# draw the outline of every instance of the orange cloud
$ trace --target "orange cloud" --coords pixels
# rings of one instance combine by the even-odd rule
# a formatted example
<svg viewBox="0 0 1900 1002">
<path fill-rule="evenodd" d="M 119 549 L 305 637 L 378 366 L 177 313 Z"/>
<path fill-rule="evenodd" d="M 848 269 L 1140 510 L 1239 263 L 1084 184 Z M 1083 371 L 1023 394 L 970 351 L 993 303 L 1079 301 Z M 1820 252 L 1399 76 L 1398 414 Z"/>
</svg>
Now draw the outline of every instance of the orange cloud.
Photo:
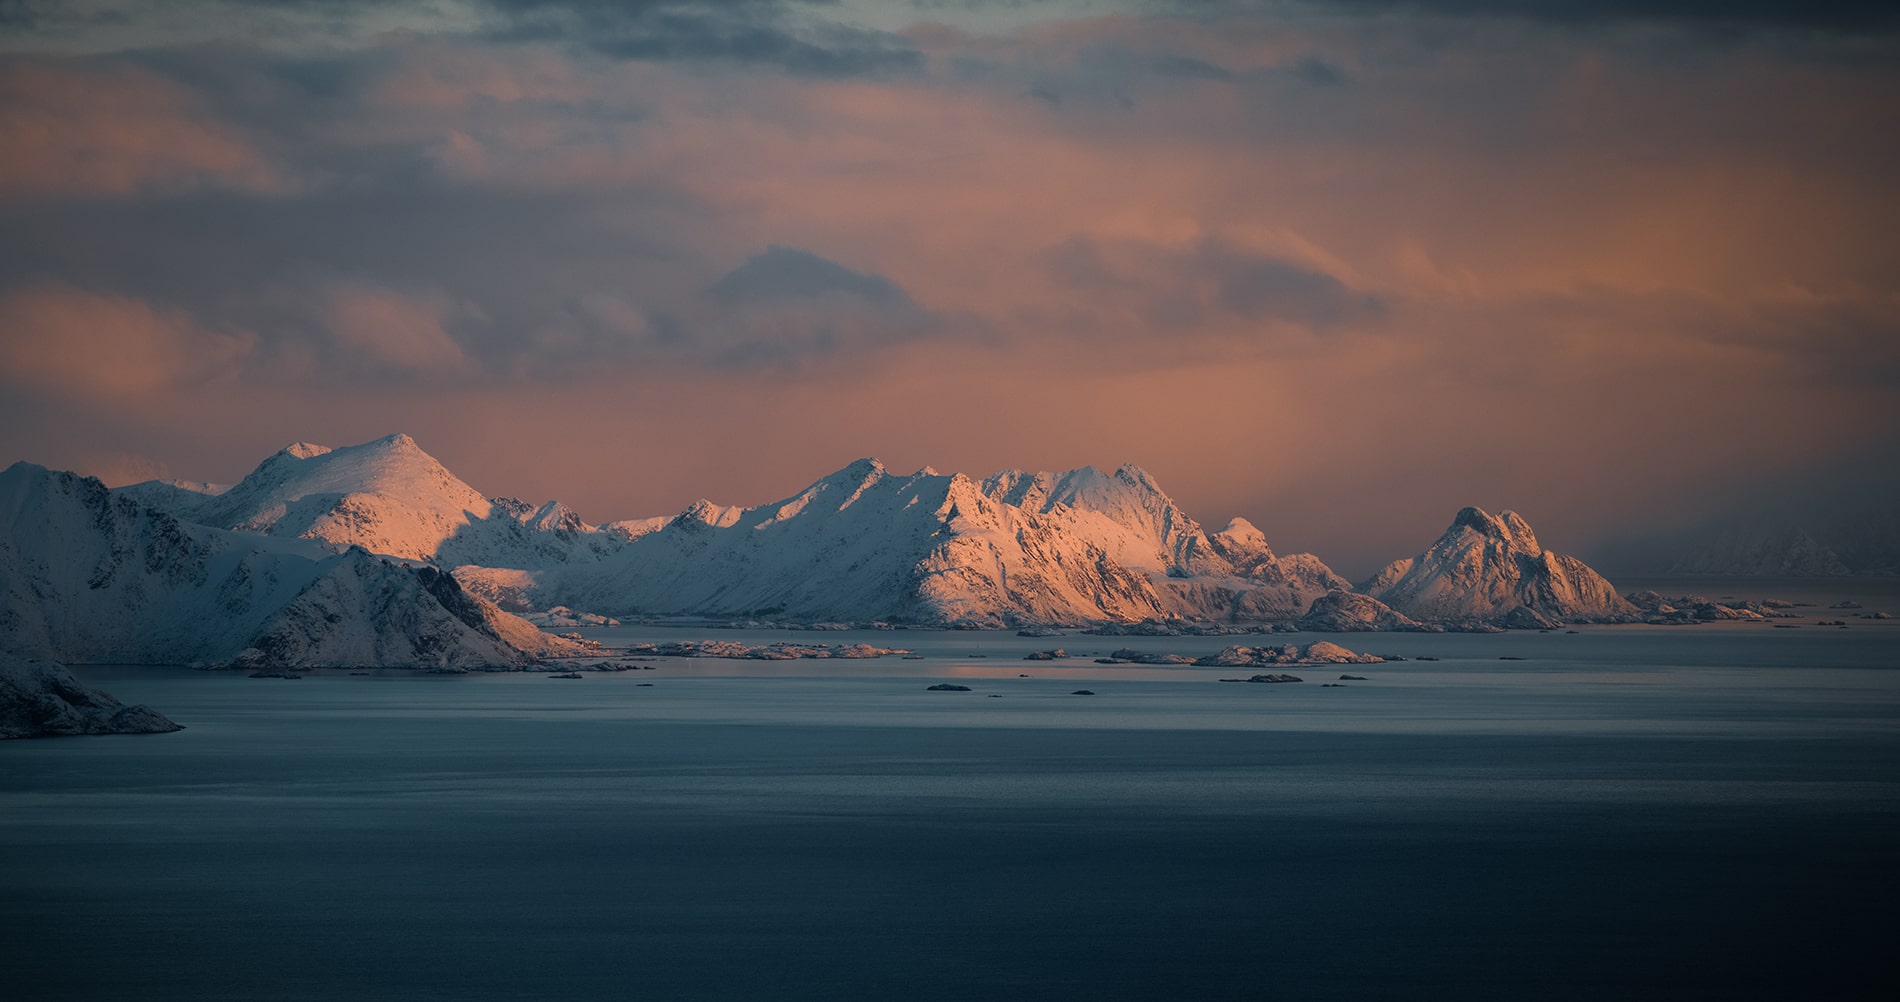
<svg viewBox="0 0 1900 1002">
<path fill-rule="evenodd" d="M 0 378 L 22 389 L 94 399 L 143 398 L 188 385 L 199 385 L 234 375 L 256 346 L 254 335 L 207 332 L 182 312 L 155 307 L 139 299 L 85 291 L 62 285 L 39 285 L 0 295 Z"/>
<path fill-rule="evenodd" d="M 383 369 L 426 375 L 453 374 L 467 369 L 470 363 L 462 348 L 444 324 L 454 318 L 469 315 L 469 310 L 438 294 L 407 295 L 386 289 L 353 285 L 333 291 L 328 304 L 328 325 L 336 343 L 348 353 Z"/>
<path fill-rule="evenodd" d="M 165 78 L 132 66 L 65 68 L 55 64 L 20 62 L 0 67 L 0 175 L 0 195 L 126 195 L 137 191 L 179 189 L 211 184 L 265 192 L 285 191 L 289 183 L 267 159 L 231 128 L 212 119 L 192 92 Z"/>
</svg>

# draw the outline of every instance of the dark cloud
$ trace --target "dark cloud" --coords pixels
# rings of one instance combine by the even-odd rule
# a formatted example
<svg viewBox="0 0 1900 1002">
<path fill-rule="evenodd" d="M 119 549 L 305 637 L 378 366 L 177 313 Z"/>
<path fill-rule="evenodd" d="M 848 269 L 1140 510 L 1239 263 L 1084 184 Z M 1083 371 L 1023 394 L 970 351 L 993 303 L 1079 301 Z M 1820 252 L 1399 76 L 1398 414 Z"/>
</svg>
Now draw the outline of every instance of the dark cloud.
<svg viewBox="0 0 1900 1002">
<path fill-rule="evenodd" d="M 792 247 L 772 245 L 718 280 L 708 290 L 708 295 L 719 302 L 736 304 L 769 303 L 777 301 L 815 299 L 836 295 L 858 300 L 875 307 L 895 309 L 915 309 L 915 304 L 901 287 L 882 275 L 858 272 L 813 253 Z"/>
<path fill-rule="evenodd" d="M 753 370 L 835 358 L 848 351 L 854 354 L 952 332 L 959 322 L 922 309 L 899 284 L 880 274 L 857 271 L 816 254 L 794 247 L 771 245 L 706 288 L 705 305 L 691 311 L 681 327 L 692 332 L 672 349 L 675 356 L 724 368 Z"/>
<path fill-rule="evenodd" d="M 1290 71 L 1295 78 L 1311 85 L 1325 87 L 1342 86 L 1350 83 L 1350 76 L 1343 69 L 1328 61 L 1316 56 L 1309 56 L 1295 62 Z"/>
<path fill-rule="evenodd" d="M 1236 79 L 1236 73 L 1223 67 L 1201 59 L 1175 54 L 1165 54 L 1151 58 L 1149 65 L 1152 71 L 1161 76 L 1227 82 Z"/>
<path fill-rule="evenodd" d="M 772 66 L 795 74 L 822 77 L 873 76 L 917 71 L 923 67 L 923 55 L 903 37 L 814 16 L 807 5 L 774 0 L 733 0 L 717 3 L 682 0 L 487 0 L 504 22 L 490 36 L 505 41 L 571 42 L 615 59 L 718 61 Z"/>
<path fill-rule="evenodd" d="M 1900 26 L 1900 6 L 1880 0 L 1626 0 L 1576 0 L 1567 3 L 1550 0 L 1303 0 L 1302 6 L 1351 14 L 1398 12 L 1462 18 L 1502 18 L 1568 25 L 1636 23 L 1660 24 L 1669 23 L 1718 28 L 1791 29 L 1832 32 L 1889 31 Z M 1218 16 L 1250 13 L 1283 14 L 1288 6 L 1275 0 L 1162 0 L 1149 6 L 1187 13 Z"/>
<path fill-rule="evenodd" d="M 1148 304 L 1139 310 L 1156 327 L 1180 331 L 1219 325 L 1225 319 L 1286 322 L 1318 333 L 1383 317 L 1387 307 L 1378 296 L 1353 288 L 1328 273 L 1272 255 L 1245 250 L 1210 237 L 1187 247 L 1170 247 L 1127 241 L 1108 244 L 1078 235 L 1048 252 L 1044 258 L 1052 277 L 1082 294 L 1090 305 L 1112 303 L 1129 292 Z"/>
<path fill-rule="evenodd" d="M 1354 291 L 1332 276 L 1280 260 L 1232 253 L 1211 248 L 1203 251 L 1203 257 L 1220 275 L 1217 298 L 1222 306 L 1235 314 L 1247 317 L 1272 317 L 1299 323 L 1317 330 L 1331 328 L 1348 321 L 1374 317 L 1384 312 L 1378 297 Z"/>
</svg>

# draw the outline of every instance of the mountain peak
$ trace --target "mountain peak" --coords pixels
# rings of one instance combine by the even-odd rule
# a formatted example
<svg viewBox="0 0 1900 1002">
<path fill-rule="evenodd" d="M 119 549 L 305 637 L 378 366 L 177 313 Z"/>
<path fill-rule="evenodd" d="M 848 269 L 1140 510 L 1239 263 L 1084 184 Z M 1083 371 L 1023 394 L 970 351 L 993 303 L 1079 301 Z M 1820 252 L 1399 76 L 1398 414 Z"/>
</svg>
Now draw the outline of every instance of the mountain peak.
<svg viewBox="0 0 1900 1002">
<path fill-rule="evenodd" d="M 1459 511 L 1447 531 L 1447 536 L 1455 535 L 1460 529 L 1468 529 L 1484 537 L 1495 539 L 1532 554 L 1541 553 L 1541 548 L 1529 523 L 1514 511 L 1506 510 L 1494 516 L 1475 506 L 1468 506 Z"/>
<path fill-rule="evenodd" d="M 1633 612 L 1602 577 L 1580 561 L 1543 550 L 1527 521 L 1511 510 L 1493 516 L 1474 506 L 1461 509 L 1443 535 L 1424 554 L 1395 562 L 1366 583 L 1364 591 L 1395 610 L 1420 621 L 1479 620 L 1501 622 L 1520 607 L 1550 618 L 1568 621 L 1615 621 Z"/>
<path fill-rule="evenodd" d="M 219 527 L 284 536 L 322 539 L 338 546 L 359 542 L 375 552 L 410 559 L 430 559 L 438 547 L 472 519 L 486 518 L 494 508 L 488 499 L 457 478 L 406 435 L 397 433 L 364 444 L 331 448 L 300 441 L 270 457 L 235 486 L 195 507 L 193 517 Z"/>
<path fill-rule="evenodd" d="M 1451 524 L 1451 529 L 1468 528 L 1487 536 L 1500 537 L 1504 534 L 1502 525 L 1495 519 L 1481 508 L 1474 506 L 1467 506 L 1458 511 Z"/>
<path fill-rule="evenodd" d="M 1264 533 L 1248 520 L 1242 517 L 1233 517 L 1216 535 L 1231 536 L 1238 538 L 1257 537 L 1264 540 Z"/>
<path fill-rule="evenodd" d="M 1114 472 L 1115 478 L 1129 484 L 1140 486 L 1153 491 L 1159 492 L 1159 486 L 1152 476 L 1142 468 L 1132 463 L 1123 463 Z"/>
</svg>

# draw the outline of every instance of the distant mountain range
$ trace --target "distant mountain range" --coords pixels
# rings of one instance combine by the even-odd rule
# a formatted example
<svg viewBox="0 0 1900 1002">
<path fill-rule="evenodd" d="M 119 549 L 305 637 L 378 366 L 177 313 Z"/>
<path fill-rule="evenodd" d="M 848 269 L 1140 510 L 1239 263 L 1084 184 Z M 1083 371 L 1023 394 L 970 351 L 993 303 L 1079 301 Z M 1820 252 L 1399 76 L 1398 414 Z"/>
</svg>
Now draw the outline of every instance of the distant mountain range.
<svg viewBox="0 0 1900 1002">
<path fill-rule="evenodd" d="M 1270 624 L 1328 630 L 1547 627 L 1561 621 L 1629 620 L 1635 611 L 1581 561 L 1543 551 L 1522 518 L 1466 509 L 1427 551 L 1390 565 L 1357 590 L 1312 554 L 1276 555 L 1259 529 L 1239 518 L 1209 533 L 1140 469 L 1002 472 L 981 480 L 932 470 L 895 474 L 873 459 L 859 460 L 786 498 L 750 508 L 699 501 L 677 515 L 590 526 L 561 504 L 483 497 L 402 434 L 343 449 L 298 443 L 270 456 L 235 486 L 158 480 L 109 491 L 100 481 L 19 462 L 0 474 L 0 657 L 10 667 L 0 694 L 0 736 L 167 729 L 176 726 L 143 707 L 126 708 L 73 680 L 54 662 L 195 664 L 276 672 L 320 666 L 399 667 L 445 671 L 521 669 L 586 647 L 545 633 L 513 612 L 700 617 L 792 623 L 853 622 L 972 628 L 1128 623 Z"/>
<path fill-rule="evenodd" d="M 1857 519 L 1834 513 L 1771 512 L 1732 514 L 1683 531 L 1613 540 L 1597 549 L 1598 559 L 1634 576 L 1785 577 L 1900 576 L 1900 511 L 1889 509 L 1878 518 Z"/>
<path fill-rule="evenodd" d="M 1136 466 L 1051 472 L 1004 471 L 980 480 L 928 469 L 897 474 L 873 459 L 861 459 L 783 499 L 749 508 L 698 501 L 677 515 L 590 526 L 562 505 L 483 497 L 402 434 L 337 449 L 301 443 L 281 450 L 230 489 L 172 481 L 132 485 L 114 493 L 180 520 L 243 536 L 306 540 L 339 550 L 351 547 L 452 572 L 465 591 L 519 613 L 561 606 L 611 617 L 680 616 L 789 622 L 882 622 L 961 627 L 1068 625 L 1153 619 L 1240 623 L 1294 623 L 1330 593 L 1355 594 L 1354 586 L 1311 554 L 1276 555 L 1261 530 L 1239 518 L 1210 533 Z M 1465 509 L 1432 548 L 1395 563 L 1358 588 L 1351 615 L 1372 624 L 1547 623 L 1628 618 L 1635 611 L 1581 561 L 1544 551 L 1522 518 Z"/>
<path fill-rule="evenodd" d="M 1900 576 L 1900 452 L 1854 450 L 1790 472 L 1730 486 L 1723 501 L 1689 507 L 1662 517 L 1631 522 L 1629 530 L 1603 541 L 1589 552 L 1593 562 L 1627 576 L 1793 577 Z"/>
</svg>

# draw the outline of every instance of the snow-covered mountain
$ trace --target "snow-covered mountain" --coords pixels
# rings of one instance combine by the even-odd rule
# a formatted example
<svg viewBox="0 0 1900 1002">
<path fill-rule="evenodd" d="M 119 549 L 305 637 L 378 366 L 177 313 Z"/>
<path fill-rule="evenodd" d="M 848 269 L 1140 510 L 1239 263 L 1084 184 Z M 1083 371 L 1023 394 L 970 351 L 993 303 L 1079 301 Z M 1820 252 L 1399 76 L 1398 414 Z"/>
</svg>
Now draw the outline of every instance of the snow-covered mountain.
<svg viewBox="0 0 1900 1002">
<path fill-rule="evenodd" d="M 556 501 L 538 505 L 480 495 L 402 434 L 336 450 L 302 443 L 283 449 L 229 490 L 182 482 L 149 482 L 120 491 L 193 521 L 229 530 L 361 549 L 450 569 L 460 586 L 513 612 L 540 612 L 557 606 L 603 616 L 680 615 L 793 621 L 873 621 L 982 626 L 1065 624 L 1175 617 L 1218 622 L 1329 622 L 1340 628 L 1416 628 L 1418 623 L 1505 622 L 1527 623 L 1622 618 L 1635 613 L 1602 578 L 1574 558 L 1545 552 L 1521 517 L 1466 509 L 1426 554 L 1394 563 L 1353 593 L 1353 587 L 1312 554 L 1277 555 L 1258 528 L 1238 517 L 1210 533 L 1136 466 L 1051 472 L 1002 471 L 979 481 L 930 469 L 900 475 L 873 459 L 860 460 L 781 500 L 752 508 L 699 501 L 676 516 L 589 525 Z"/>
<path fill-rule="evenodd" d="M 1311 553 L 1276 557 L 1261 531 L 1244 519 L 1234 517 L 1222 530 L 1209 534 L 1165 494 L 1151 476 L 1136 466 L 1124 465 L 1110 474 L 1088 467 L 1062 473 L 1006 471 L 985 479 L 982 490 L 991 499 L 1051 518 L 1068 535 L 1099 547 L 1119 565 L 1146 576 L 1155 587 L 1163 609 L 1172 614 L 1221 620 L 1287 620 L 1299 616 L 1315 599 L 1329 591 L 1351 586 Z"/>
<path fill-rule="evenodd" d="M 98 481 L 19 462 L 0 474 L 0 634 L 11 651 L 71 662 L 187 663 L 204 661 L 283 666 L 358 665 L 464 668 L 522 666 L 539 656 L 568 652 L 574 647 L 464 592 L 450 575 L 428 567 L 412 567 L 354 548 L 338 554 L 317 543 L 199 527 L 108 490 Z"/>
<path fill-rule="evenodd" d="M 1658 576 L 1767 577 L 1833 577 L 1859 574 L 1889 576 L 1900 573 L 1900 546 L 1889 540 L 1883 550 L 1879 536 L 1871 532 L 1823 532 L 1821 538 L 1803 526 L 1788 524 L 1728 523 L 1663 539 L 1625 540 L 1602 547 L 1607 559 L 1640 575 Z M 1848 552 L 1839 552 L 1826 538 L 1836 539 Z"/>
<path fill-rule="evenodd" d="M 1223 620 L 1293 618 L 1326 589 L 1345 585 L 1313 557 L 1276 558 L 1257 529 L 1238 519 L 1220 533 L 1207 534 L 1140 470 L 1127 466 L 1111 475 L 1087 468 L 1060 474 L 1005 472 L 980 483 L 960 474 L 894 473 L 875 460 L 864 458 L 780 501 L 749 508 L 700 501 L 663 525 L 634 522 L 624 549 L 593 564 L 526 573 L 462 567 L 456 574 L 478 592 L 539 607 L 558 604 L 616 616 L 670 614 L 814 620 L 867 620 L 976 625 L 1126 621 L 1174 615 Z"/>
<path fill-rule="evenodd" d="M 455 476 L 407 435 L 397 434 L 360 445 L 337 448 L 298 442 L 271 456 L 237 484 L 224 491 L 178 481 L 150 481 L 118 489 L 121 493 L 190 521 L 215 527 L 282 537 L 320 540 L 339 550 L 357 545 L 371 552 L 451 568 L 465 564 L 538 568 L 597 557 L 618 549 L 625 536 L 589 525 L 558 501 L 534 505 L 510 498 L 487 498 Z"/>
<path fill-rule="evenodd" d="M 642 533 L 595 566 L 559 568 L 536 576 L 540 602 L 611 614 L 689 614 L 772 617 L 790 620 L 881 619 L 918 622 L 1031 620 L 1060 622 L 1159 615 L 1162 606 L 1146 579 L 1119 566 L 1096 546 L 1058 538 L 1050 520 L 992 500 L 968 477 L 940 475 L 929 469 L 906 475 L 892 473 L 875 460 L 861 460 L 780 501 L 748 509 L 699 501 L 658 529 Z"/>
<path fill-rule="evenodd" d="M 1578 559 L 1543 550 L 1528 522 L 1509 510 L 1495 517 L 1474 506 L 1461 510 L 1446 531 L 1424 554 L 1392 562 L 1357 589 L 1404 615 L 1423 622 L 1503 622 L 1519 607 L 1559 621 L 1616 621 L 1635 617 L 1636 609 L 1618 595 L 1610 583 Z"/>
<path fill-rule="evenodd" d="M 211 499 L 228 491 L 230 486 L 197 481 L 171 479 L 146 481 L 113 489 L 118 493 L 128 497 L 143 505 L 177 515 L 184 516 L 208 504 Z"/>
</svg>

